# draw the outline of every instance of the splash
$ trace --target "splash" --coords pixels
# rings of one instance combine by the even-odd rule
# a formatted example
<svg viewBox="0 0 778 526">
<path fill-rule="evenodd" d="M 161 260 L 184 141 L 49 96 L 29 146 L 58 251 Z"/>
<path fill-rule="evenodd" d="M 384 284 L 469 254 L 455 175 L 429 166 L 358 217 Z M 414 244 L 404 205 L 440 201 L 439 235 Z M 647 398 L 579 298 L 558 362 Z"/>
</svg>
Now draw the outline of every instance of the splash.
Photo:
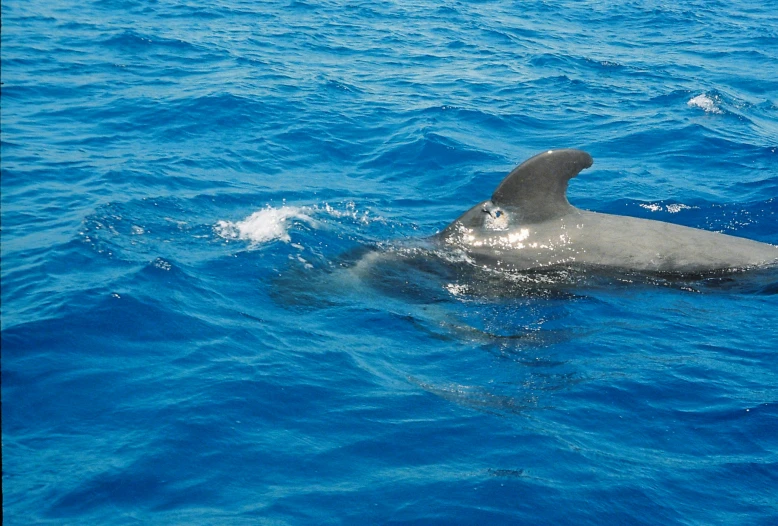
<svg viewBox="0 0 778 526">
<path fill-rule="evenodd" d="M 218 221 L 214 227 L 215 233 L 226 240 L 239 240 L 248 241 L 254 245 L 278 241 L 291 242 L 290 231 L 296 224 L 305 223 L 315 228 L 328 222 L 328 218 L 340 221 L 352 222 L 360 228 L 375 222 L 387 223 L 387 219 L 371 214 L 370 210 L 359 210 L 354 202 L 348 202 L 341 208 L 336 208 L 328 204 L 296 207 L 285 205 L 275 209 L 269 205 L 240 221 L 235 222 L 222 220 Z M 302 249 L 302 245 L 291 243 L 295 248 Z"/>
<path fill-rule="evenodd" d="M 220 220 L 215 226 L 216 233 L 223 238 L 229 240 L 238 239 L 252 242 L 256 244 L 279 240 L 287 243 L 291 241 L 289 229 L 294 220 L 302 221 L 312 225 L 316 222 L 310 215 L 311 209 L 304 207 L 283 206 L 279 208 L 274 208 L 269 206 L 252 214 L 243 220 L 235 222 Z"/>
<path fill-rule="evenodd" d="M 712 113 L 719 114 L 723 113 L 717 104 L 719 100 L 717 96 L 711 97 L 704 93 L 690 99 L 686 104 L 691 107 L 696 107 L 701 109 L 708 113 Z"/>
<path fill-rule="evenodd" d="M 369 210 L 362 211 L 358 210 L 354 202 L 347 202 L 344 210 L 337 209 L 326 203 L 320 208 L 316 207 L 316 210 L 323 212 L 336 219 L 344 218 L 353 220 L 361 224 L 366 225 L 374 221 L 384 221 L 382 218 L 373 216 L 371 218 Z"/>
</svg>

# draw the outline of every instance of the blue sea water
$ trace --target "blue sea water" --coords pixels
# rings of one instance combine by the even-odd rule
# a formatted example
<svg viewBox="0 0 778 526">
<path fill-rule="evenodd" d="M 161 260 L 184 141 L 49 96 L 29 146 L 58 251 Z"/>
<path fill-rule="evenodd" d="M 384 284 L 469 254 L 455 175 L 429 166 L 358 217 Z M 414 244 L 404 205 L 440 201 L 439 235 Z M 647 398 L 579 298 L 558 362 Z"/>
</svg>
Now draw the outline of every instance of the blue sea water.
<svg viewBox="0 0 778 526">
<path fill-rule="evenodd" d="M 546 524 L 776 524 L 778 517 L 778 288 L 775 274 L 733 275 L 710 281 L 649 279 L 584 280 L 575 286 L 453 280 L 418 268 L 379 268 L 359 277 L 349 270 L 349 258 L 368 248 L 433 234 L 490 192 L 522 160 L 548 148 L 575 147 L 590 151 L 596 164 L 570 183 L 569 198 L 580 208 L 667 221 L 778 244 L 778 13 L 774 2 L 549 1 L 339 1 L 6 0 L 2 6 L 2 484 L 5 524 Z"/>
</svg>

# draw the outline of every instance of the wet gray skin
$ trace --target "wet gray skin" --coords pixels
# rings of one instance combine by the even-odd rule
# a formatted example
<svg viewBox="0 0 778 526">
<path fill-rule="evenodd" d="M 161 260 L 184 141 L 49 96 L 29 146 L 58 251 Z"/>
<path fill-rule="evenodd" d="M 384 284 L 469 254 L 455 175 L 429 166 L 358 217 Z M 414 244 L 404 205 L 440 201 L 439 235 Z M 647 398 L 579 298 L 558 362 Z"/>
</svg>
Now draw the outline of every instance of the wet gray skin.
<svg viewBox="0 0 778 526">
<path fill-rule="evenodd" d="M 495 190 L 490 200 L 479 203 L 452 223 L 433 239 L 445 246 L 462 250 L 479 264 L 506 270 L 524 270 L 566 265 L 598 266 L 649 272 L 695 273 L 731 269 L 744 269 L 778 264 L 778 247 L 738 237 L 651 220 L 585 211 L 570 205 L 566 196 L 568 181 L 594 162 L 588 153 L 571 148 L 544 152 L 529 159 L 512 171 Z"/>
</svg>

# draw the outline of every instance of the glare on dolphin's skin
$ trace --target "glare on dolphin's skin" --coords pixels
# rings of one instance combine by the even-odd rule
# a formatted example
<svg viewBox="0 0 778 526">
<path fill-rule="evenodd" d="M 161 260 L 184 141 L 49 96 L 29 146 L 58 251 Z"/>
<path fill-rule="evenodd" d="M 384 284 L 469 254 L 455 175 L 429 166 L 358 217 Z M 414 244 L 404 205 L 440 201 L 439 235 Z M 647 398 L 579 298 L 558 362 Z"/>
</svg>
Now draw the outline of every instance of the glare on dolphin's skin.
<svg viewBox="0 0 778 526">
<path fill-rule="evenodd" d="M 566 192 L 569 180 L 594 163 L 589 153 L 573 149 L 547 150 L 531 158 L 514 169 L 499 185 L 490 199 L 477 204 L 433 238 L 443 246 L 463 250 L 480 265 L 507 270 L 525 270 L 563 265 L 597 266 L 649 272 L 692 273 L 720 270 L 764 267 L 778 263 L 778 247 L 738 237 L 658 221 L 586 211 L 574 207 L 567 201 Z"/>
</svg>

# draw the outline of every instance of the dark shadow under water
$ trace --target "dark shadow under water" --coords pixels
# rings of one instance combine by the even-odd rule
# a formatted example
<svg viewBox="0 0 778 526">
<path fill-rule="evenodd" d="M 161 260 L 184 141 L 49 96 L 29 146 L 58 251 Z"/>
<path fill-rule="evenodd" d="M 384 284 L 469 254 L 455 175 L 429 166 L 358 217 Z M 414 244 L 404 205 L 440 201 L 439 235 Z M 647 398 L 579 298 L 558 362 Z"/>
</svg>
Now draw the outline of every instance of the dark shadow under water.
<svg viewBox="0 0 778 526">
<path fill-rule="evenodd" d="M 341 309 L 334 315 L 353 317 L 370 310 L 381 322 L 360 326 L 360 330 L 375 331 L 385 336 L 390 326 L 400 347 L 406 346 L 409 333 L 430 346 L 417 352 L 434 354 L 442 349 L 467 349 L 475 368 L 496 361 L 510 367 L 509 378 L 482 385 L 471 385 L 472 380 L 444 376 L 420 377 L 407 368 L 406 379 L 424 390 L 460 405 L 488 413 L 515 414 L 548 406 L 548 392 L 565 390 L 584 380 L 586 375 L 570 357 L 569 348 L 599 329 L 581 320 L 582 313 L 601 311 L 611 296 L 615 298 L 628 293 L 655 290 L 686 294 L 772 295 L 778 293 L 778 267 L 697 274 L 640 273 L 622 269 L 564 266 L 521 272 L 506 272 L 475 264 L 460 252 L 443 250 L 430 244 L 417 243 L 412 245 L 381 245 L 357 248 L 331 261 L 322 261 L 315 267 L 300 265 L 294 262 L 273 279 L 271 293 L 275 301 L 288 310 L 311 312 L 329 308 Z M 350 327 L 357 322 L 343 322 Z"/>
</svg>

